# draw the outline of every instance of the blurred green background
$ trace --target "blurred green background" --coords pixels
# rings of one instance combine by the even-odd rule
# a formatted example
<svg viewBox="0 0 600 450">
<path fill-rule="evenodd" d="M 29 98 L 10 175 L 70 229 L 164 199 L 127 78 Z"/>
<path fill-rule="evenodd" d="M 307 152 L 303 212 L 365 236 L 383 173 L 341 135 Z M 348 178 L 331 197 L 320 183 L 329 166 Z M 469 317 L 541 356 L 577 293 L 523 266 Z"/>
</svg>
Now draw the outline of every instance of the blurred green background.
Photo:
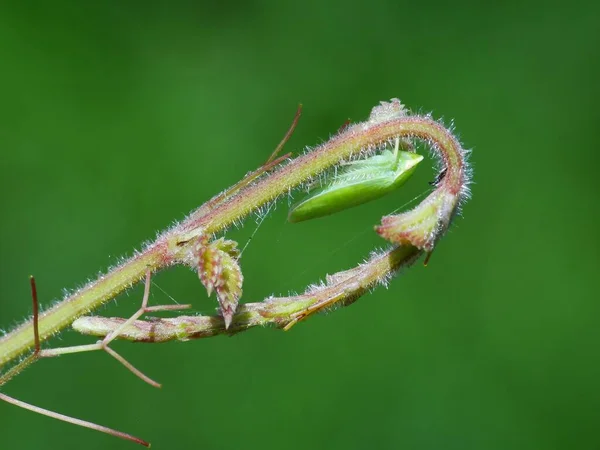
<svg viewBox="0 0 600 450">
<path fill-rule="evenodd" d="M 300 101 L 305 113 L 287 151 L 324 142 L 347 119 L 364 120 L 377 102 L 398 96 L 410 108 L 454 124 L 465 146 L 473 149 L 474 195 L 426 268 L 419 264 L 353 306 L 303 322 L 288 333 L 262 328 L 235 336 L 160 345 L 115 344 L 116 349 L 165 386 L 160 392 L 142 383 L 105 354 L 83 354 L 42 361 L 3 388 L 3 392 L 38 405 L 134 433 L 151 441 L 155 449 L 308 449 L 535 449 L 600 448 L 600 388 L 598 258 L 599 3 L 553 6 L 547 2 L 487 4 L 452 2 L 183 2 L 54 2 L 3 2 L 0 11 L 0 327 L 7 330 L 31 313 L 28 276 L 35 273 L 45 307 L 130 253 L 167 226 L 262 163 L 282 137 Z M 434 172 L 424 163 L 405 189 L 382 200 L 328 218 L 295 225 L 287 224 L 285 200 L 263 223 L 244 254 L 245 301 L 257 301 L 273 293 L 284 294 L 354 264 L 385 243 L 371 230 L 381 217 L 428 190 Z M 133 449 L 136 445 L 0 404 L 0 449 Z M 207 297 L 194 272 L 177 267 L 154 278 L 153 303 L 192 302 L 196 312 L 211 313 L 217 303 Z M 99 313 L 125 316 L 135 310 L 142 295 L 139 286 Z M 253 219 L 229 234 L 244 245 L 256 226 Z M 53 341 L 53 346 L 92 342 L 69 331 Z"/>
</svg>

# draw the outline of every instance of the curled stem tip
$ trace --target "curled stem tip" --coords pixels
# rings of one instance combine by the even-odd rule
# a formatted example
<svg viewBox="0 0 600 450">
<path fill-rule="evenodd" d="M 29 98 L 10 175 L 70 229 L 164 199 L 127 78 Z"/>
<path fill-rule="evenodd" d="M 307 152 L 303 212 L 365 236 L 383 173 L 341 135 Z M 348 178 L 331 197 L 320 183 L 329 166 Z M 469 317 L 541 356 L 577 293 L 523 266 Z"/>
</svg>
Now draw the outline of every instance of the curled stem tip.
<svg viewBox="0 0 600 450">
<path fill-rule="evenodd" d="M 448 228 L 460 205 L 468 197 L 469 173 L 465 151 L 450 131 L 428 116 L 410 115 L 398 99 L 393 99 L 374 108 L 368 120 L 361 123 L 344 125 L 329 141 L 288 162 L 289 154 L 277 157 L 297 126 L 301 113 L 300 105 L 289 129 L 280 143 L 262 166 L 194 211 L 182 222 L 159 236 L 156 241 L 138 254 L 40 315 L 35 278 L 30 278 L 33 306 L 33 319 L 0 338 L 0 366 L 14 360 L 31 348 L 34 352 L 0 376 L 0 386 L 39 358 L 82 351 L 104 350 L 144 381 L 156 387 L 161 385 L 142 373 L 107 345 L 115 338 L 141 342 L 160 342 L 201 338 L 222 334 L 232 334 L 260 325 L 272 324 L 286 330 L 316 313 L 338 306 L 347 306 L 376 286 L 385 284 L 403 268 L 408 267 L 424 253 L 426 265 L 436 244 Z M 369 156 L 392 142 L 400 142 L 411 152 L 413 138 L 426 141 L 442 163 L 442 170 L 433 184 L 434 189 L 425 200 L 410 211 L 384 217 L 374 230 L 395 246 L 382 253 L 374 254 L 365 262 L 351 269 L 327 276 L 321 284 L 309 287 L 303 294 L 284 297 L 270 297 L 261 302 L 238 305 L 242 292 L 243 277 L 236 242 L 213 236 L 273 201 L 319 176 L 323 172 L 363 156 Z M 211 316 L 182 316 L 165 319 L 139 320 L 144 313 L 185 308 L 171 305 L 148 307 L 151 273 L 176 264 L 194 266 L 209 294 L 216 292 L 222 314 Z M 83 316 L 145 278 L 146 284 L 141 308 L 128 319 Z M 71 324 L 79 332 L 105 338 L 99 344 L 41 351 L 39 343 Z M 149 447 L 148 443 L 133 436 L 36 407 L 0 393 L 0 399 L 39 413 L 136 442 Z"/>
</svg>

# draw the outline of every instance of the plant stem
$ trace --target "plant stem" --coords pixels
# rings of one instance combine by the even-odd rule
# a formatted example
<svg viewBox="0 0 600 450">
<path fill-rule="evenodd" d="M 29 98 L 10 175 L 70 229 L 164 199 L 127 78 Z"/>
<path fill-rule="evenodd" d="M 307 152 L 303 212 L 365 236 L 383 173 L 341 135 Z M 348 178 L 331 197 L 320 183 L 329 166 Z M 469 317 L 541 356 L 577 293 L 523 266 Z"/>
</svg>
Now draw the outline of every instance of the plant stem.
<svg viewBox="0 0 600 450">
<path fill-rule="evenodd" d="M 153 270 L 159 268 L 164 258 L 164 246 L 156 245 L 150 247 L 143 253 L 131 259 L 94 282 L 89 284 L 69 297 L 43 313 L 39 316 L 39 337 L 41 341 L 46 340 L 55 333 L 70 325 L 74 319 L 95 309 L 144 277 L 146 272 L 149 268 Z M 33 347 L 35 342 L 32 321 L 28 321 L 0 339 L 0 366 L 16 358 Z"/>
<path fill-rule="evenodd" d="M 415 137 L 430 141 L 441 154 L 449 170 L 443 182 L 460 188 L 463 166 L 461 148 L 450 132 L 428 117 L 416 116 L 404 116 L 383 121 L 368 121 L 351 126 L 314 150 L 299 157 L 272 173 L 243 188 L 231 197 L 227 197 L 203 214 L 191 214 L 188 219 L 160 236 L 155 243 L 146 248 L 143 252 L 89 284 L 42 314 L 39 320 L 40 341 L 44 340 L 68 326 L 77 318 L 94 310 L 142 279 L 148 270 L 154 272 L 174 264 L 185 264 L 195 238 L 201 235 L 210 235 L 222 230 L 266 204 L 274 200 L 343 160 L 365 152 L 372 152 L 378 147 L 396 137 Z M 10 332 L 0 339 L 0 366 L 14 360 L 34 346 L 34 335 L 31 319 Z"/>
<path fill-rule="evenodd" d="M 118 338 L 138 342 L 155 343 L 176 340 L 184 341 L 215 336 L 221 334 L 234 334 L 258 326 L 274 324 L 287 330 L 296 323 L 319 311 L 329 308 L 337 304 L 344 306 L 352 303 L 370 289 L 387 281 L 391 275 L 409 266 L 418 259 L 423 251 L 411 246 L 401 246 L 375 256 L 365 263 L 355 268 L 328 277 L 329 281 L 325 286 L 309 289 L 306 293 L 288 297 L 273 297 L 261 302 L 241 304 L 234 316 L 230 327 L 226 329 L 222 316 L 181 316 L 174 318 L 129 321 L 121 318 L 107 318 L 99 316 L 88 316 L 80 318 L 73 323 L 73 328 L 80 333 L 102 337 L 111 335 L 118 329 Z"/>
<path fill-rule="evenodd" d="M 452 169 L 445 179 L 447 183 L 453 182 L 457 183 L 462 169 L 462 161 L 458 152 L 461 148 L 451 134 L 431 118 L 419 116 L 407 116 L 369 126 L 367 122 L 348 127 L 344 131 L 305 155 L 300 156 L 268 177 L 249 187 L 240 195 L 236 195 L 229 201 L 223 203 L 205 215 L 182 224 L 183 229 L 193 230 L 199 227 L 204 227 L 207 233 L 215 233 L 227 227 L 239 219 L 244 217 L 261 206 L 274 200 L 343 160 L 367 150 L 374 150 L 383 144 L 397 137 L 415 137 L 430 141 L 442 152 L 443 159 L 452 165 Z"/>
</svg>

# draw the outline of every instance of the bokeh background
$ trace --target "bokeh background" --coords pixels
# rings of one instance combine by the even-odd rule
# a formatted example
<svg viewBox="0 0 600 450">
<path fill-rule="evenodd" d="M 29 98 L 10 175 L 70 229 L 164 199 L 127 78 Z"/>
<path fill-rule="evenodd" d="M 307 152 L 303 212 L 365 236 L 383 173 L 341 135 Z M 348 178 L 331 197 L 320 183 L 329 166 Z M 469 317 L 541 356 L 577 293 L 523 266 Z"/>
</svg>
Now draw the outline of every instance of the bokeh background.
<svg viewBox="0 0 600 450">
<path fill-rule="evenodd" d="M 426 268 L 420 264 L 351 307 L 314 318 L 288 332 L 260 328 L 232 337 L 159 345 L 115 344 L 115 348 L 165 386 L 160 392 L 142 383 L 105 354 L 81 354 L 40 362 L 4 387 L 3 392 L 35 404 L 143 436 L 157 449 L 322 449 L 600 449 L 600 330 L 598 193 L 599 9 L 596 2 L 552 6 L 549 2 L 310 2 L 263 1 L 241 2 L 53 2 L 3 2 L 0 11 L 0 325 L 5 331 L 31 314 L 28 276 L 35 273 L 44 306 L 105 269 L 265 160 L 287 129 L 298 103 L 304 103 L 304 116 L 286 150 L 295 152 L 324 141 L 348 119 L 364 120 L 377 102 L 399 96 L 410 108 L 454 123 L 465 147 L 473 149 L 474 195 Z M 324 219 L 294 225 L 286 224 L 287 202 L 283 202 L 260 227 L 243 255 L 246 302 L 298 290 L 330 273 L 352 266 L 384 243 L 371 229 L 381 217 L 427 191 L 434 172 L 424 163 L 405 189 L 377 202 Z M 132 449 L 135 445 L 0 404 L 1 449 Z M 215 306 L 191 271 L 177 267 L 154 278 L 153 303 L 192 302 L 197 313 L 213 313 Z M 139 286 L 100 313 L 126 316 L 135 310 L 142 295 Z M 244 245 L 257 226 L 252 218 L 229 235 Z M 67 331 L 53 345 L 88 343 L 92 340 Z"/>
</svg>

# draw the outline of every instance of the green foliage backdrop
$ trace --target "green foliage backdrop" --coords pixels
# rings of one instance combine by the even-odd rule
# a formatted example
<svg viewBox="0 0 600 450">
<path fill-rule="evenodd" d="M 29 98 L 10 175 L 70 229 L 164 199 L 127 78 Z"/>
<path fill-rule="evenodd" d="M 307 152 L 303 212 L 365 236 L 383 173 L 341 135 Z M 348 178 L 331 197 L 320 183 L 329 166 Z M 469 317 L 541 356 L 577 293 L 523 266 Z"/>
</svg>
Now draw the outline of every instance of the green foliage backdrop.
<svg viewBox="0 0 600 450">
<path fill-rule="evenodd" d="M 0 327 L 7 329 L 31 313 L 27 276 L 35 273 L 44 306 L 101 271 L 264 161 L 287 129 L 299 101 L 306 111 L 287 151 L 322 142 L 348 118 L 362 121 L 377 102 L 398 96 L 411 108 L 453 121 L 466 147 L 473 148 L 474 196 L 425 269 L 420 264 L 351 307 L 301 323 L 288 333 L 263 328 L 233 337 L 159 345 L 115 344 L 116 348 L 165 387 L 160 392 L 145 385 L 104 354 L 83 354 L 41 361 L 2 389 L 17 398 L 143 436 L 158 449 L 313 449 L 526 449 L 599 448 L 600 394 L 598 259 L 598 6 L 575 2 L 561 8 L 543 2 L 340 2 L 157 2 L 5 2 L 0 9 Z M 329 218 L 293 225 L 285 223 L 287 205 L 283 201 L 262 225 L 244 253 L 242 265 L 246 277 L 244 302 L 301 288 L 326 274 L 351 266 L 385 243 L 371 230 L 380 218 L 427 189 L 434 172 L 423 165 L 401 193 Z M 8 449 L 132 449 L 135 445 L 0 404 L 0 447 Z M 152 302 L 192 302 L 197 313 L 215 310 L 193 272 L 180 268 L 156 276 Z M 138 287 L 100 312 L 123 316 L 135 310 L 142 293 Z M 70 345 L 92 341 L 67 331 L 53 345 Z M 250 218 L 245 229 L 230 233 L 244 245 L 256 226 Z"/>
</svg>

